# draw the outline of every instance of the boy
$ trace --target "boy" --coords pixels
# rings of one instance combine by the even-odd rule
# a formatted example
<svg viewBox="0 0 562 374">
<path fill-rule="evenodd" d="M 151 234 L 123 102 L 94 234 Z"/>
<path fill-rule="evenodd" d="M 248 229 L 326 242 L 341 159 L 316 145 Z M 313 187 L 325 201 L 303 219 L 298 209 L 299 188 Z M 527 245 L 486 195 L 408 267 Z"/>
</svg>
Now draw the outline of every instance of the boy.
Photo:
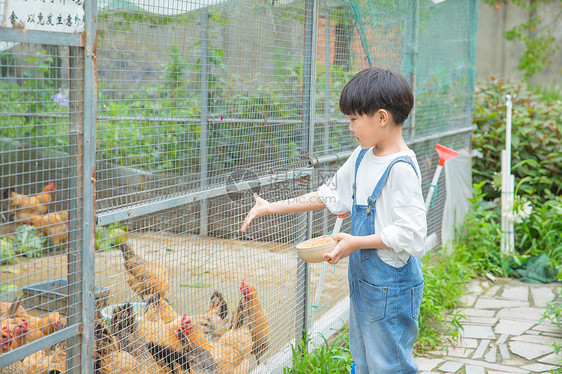
<svg viewBox="0 0 562 374">
<path fill-rule="evenodd" d="M 426 211 L 421 189 L 420 173 L 414 152 L 408 148 L 402 136 L 402 125 L 413 107 L 414 99 L 409 85 L 400 74 L 380 68 L 369 68 L 358 73 L 345 85 L 340 97 L 340 110 L 350 118 L 349 128 L 360 144 L 331 180 L 316 191 L 294 199 L 271 203 L 254 194 L 255 205 L 248 214 L 241 228 L 243 233 L 255 217 L 270 214 L 297 212 L 327 208 L 336 215 L 351 210 L 351 232 L 334 235 L 338 243 L 332 252 L 324 255 L 330 264 L 335 264 L 349 255 L 348 275 L 350 294 L 350 312 L 349 333 L 350 349 L 357 374 L 406 374 L 417 373 L 417 366 L 412 353 L 418 330 L 418 319 L 423 289 L 423 276 L 419 257 L 425 253 L 424 243 L 426 232 Z"/>
</svg>

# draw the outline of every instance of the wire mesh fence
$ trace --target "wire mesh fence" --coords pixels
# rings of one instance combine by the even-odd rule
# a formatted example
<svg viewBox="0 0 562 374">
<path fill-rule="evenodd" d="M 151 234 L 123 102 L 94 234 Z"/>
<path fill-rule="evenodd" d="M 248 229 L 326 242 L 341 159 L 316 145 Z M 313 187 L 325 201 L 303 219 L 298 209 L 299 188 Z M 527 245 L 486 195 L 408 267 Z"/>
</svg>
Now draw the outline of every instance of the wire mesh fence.
<svg viewBox="0 0 562 374">
<path fill-rule="evenodd" d="M 328 332 L 340 316 L 347 293 L 346 260 L 334 267 L 306 264 L 295 254 L 294 243 L 334 230 L 335 216 L 326 211 L 258 218 L 245 234 L 240 232 L 242 221 L 253 204 L 253 192 L 270 201 L 297 197 L 325 183 L 357 146 L 338 107 L 339 93 L 349 78 L 369 64 L 395 69 L 408 78 L 416 96 L 415 111 L 405 125 L 406 139 L 417 154 L 425 193 L 438 160 L 434 147 L 438 141 L 454 148 L 469 147 L 474 63 L 475 0 L 435 3 L 428 1 L 170 1 L 134 0 L 115 2 L 97 0 L 98 4 L 72 1 L 85 10 L 67 19 L 64 1 L 51 11 L 21 14 L 1 2 L 0 53 L 0 183 L 3 193 L 0 228 L 2 327 L 0 369 L 12 372 L 177 372 L 279 372 L 291 361 L 290 344 L 297 344 L 303 330 Z M 439 192 L 428 215 L 428 232 L 440 232 L 445 194 Z M 47 33 L 48 18 L 55 28 L 58 18 L 80 28 Z M 345 219 L 342 230 L 349 230 L 349 218 Z"/>
</svg>

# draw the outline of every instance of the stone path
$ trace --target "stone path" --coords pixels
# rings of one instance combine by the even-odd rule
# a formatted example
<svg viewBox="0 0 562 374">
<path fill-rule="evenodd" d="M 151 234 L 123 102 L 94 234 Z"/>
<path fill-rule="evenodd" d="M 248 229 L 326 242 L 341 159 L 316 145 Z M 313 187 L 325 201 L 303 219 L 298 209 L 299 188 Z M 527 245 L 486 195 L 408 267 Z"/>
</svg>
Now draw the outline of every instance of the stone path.
<svg viewBox="0 0 562 374">
<path fill-rule="evenodd" d="M 548 373 L 557 368 L 562 358 L 562 353 L 555 357 L 553 343 L 562 343 L 562 330 L 548 321 L 538 322 L 546 309 L 546 304 L 554 299 L 561 284 L 553 283 L 548 285 L 523 283 L 512 279 L 497 279 L 493 282 L 486 280 L 473 280 L 468 287 L 468 291 L 463 300 L 465 307 L 462 312 L 466 316 L 461 322 L 464 328 L 461 338 L 456 345 L 446 350 L 429 352 L 423 357 L 417 357 L 420 374 L 440 373 L 474 374 L 541 373 Z"/>
</svg>

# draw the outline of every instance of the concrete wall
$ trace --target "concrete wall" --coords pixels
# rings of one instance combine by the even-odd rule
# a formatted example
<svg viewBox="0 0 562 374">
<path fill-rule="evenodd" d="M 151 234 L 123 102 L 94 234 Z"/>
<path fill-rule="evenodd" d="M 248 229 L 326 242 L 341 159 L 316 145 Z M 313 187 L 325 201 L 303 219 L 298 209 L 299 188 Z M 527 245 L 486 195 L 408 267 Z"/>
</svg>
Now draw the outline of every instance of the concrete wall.
<svg viewBox="0 0 562 374">
<path fill-rule="evenodd" d="M 523 79 L 524 73 L 518 70 L 519 58 L 525 49 L 523 42 L 506 41 L 503 32 L 529 20 L 531 16 L 529 10 L 524 10 L 510 2 L 499 1 L 499 9 L 480 0 L 479 5 L 479 21 L 477 38 L 476 67 L 477 80 L 484 79 L 492 75 L 501 78 Z M 553 36 L 555 36 L 557 45 L 562 45 L 562 0 L 551 0 L 540 5 L 537 14 L 544 20 L 537 29 L 539 33 L 551 27 Z M 562 49 L 550 58 L 551 63 L 533 77 L 529 83 L 536 85 L 547 87 L 552 84 L 562 85 Z"/>
</svg>

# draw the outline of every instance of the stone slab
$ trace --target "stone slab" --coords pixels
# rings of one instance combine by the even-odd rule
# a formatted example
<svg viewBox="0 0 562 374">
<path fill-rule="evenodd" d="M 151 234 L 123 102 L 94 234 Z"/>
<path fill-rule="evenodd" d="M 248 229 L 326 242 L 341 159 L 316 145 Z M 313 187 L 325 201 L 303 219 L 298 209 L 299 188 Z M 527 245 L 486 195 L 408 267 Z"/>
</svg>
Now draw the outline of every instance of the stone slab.
<svg viewBox="0 0 562 374">
<path fill-rule="evenodd" d="M 509 308 L 526 307 L 530 307 L 528 302 L 515 301 L 509 300 L 504 300 L 488 297 L 479 297 L 474 306 L 474 307 L 480 309 L 496 309 Z"/>
<path fill-rule="evenodd" d="M 554 336 L 558 336 L 562 337 L 562 329 L 554 325 L 541 323 L 541 324 L 535 326 L 533 329 L 534 330 L 542 332 L 547 333 Z"/>
<path fill-rule="evenodd" d="M 457 343 L 457 347 L 468 348 L 477 348 L 478 344 L 478 340 L 477 339 L 469 338 L 461 338 L 458 344 Z"/>
<path fill-rule="evenodd" d="M 496 344 L 502 344 L 506 342 L 509 336 L 509 334 L 503 334 L 497 339 Z"/>
<path fill-rule="evenodd" d="M 430 371 L 436 367 L 444 361 L 443 359 L 436 359 L 421 357 L 416 357 L 416 361 L 418 365 L 418 370 Z"/>
<path fill-rule="evenodd" d="M 466 308 L 461 311 L 461 313 L 467 316 L 474 317 L 494 317 L 494 316 L 496 312 L 495 310 L 481 309 L 470 308 Z"/>
<path fill-rule="evenodd" d="M 521 367 L 524 369 L 530 370 L 532 372 L 544 372 L 553 370 L 557 367 L 556 366 L 543 364 L 539 363 L 533 363 L 535 364 L 531 364 L 523 366 Z"/>
<path fill-rule="evenodd" d="M 551 346 L 547 346 L 539 344 L 517 341 L 511 341 L 509 344 L 509 349 L 511 352 L 528 360 L 533 360 L 544 355 L 552 353 L 554 348 Z"/>
<path fill-rule="evenodd" d="M 472 359 L 478 359 L 482 358 L 490 342 L 489 340 L 482 340 L 479 345 L 474 354 L 472 357 Z"/>
<path fill-rule="evenodd" d="M 512 338 L 511 340 L 514 341 L 519 341 L 547 345 L 551 345 L 555 343 L 560 343 L 561 341 L 560 339 L 553 337 L 541 335 L 532 335 L 524 334 L 526 335 L 517 336 Z"/>
<path fill-rule="evenodd" d="M 448 350 L 447 356 L 452 357 L 469 357 L 474 351 L 474 349 L 460 347 L 456 347 Z"/>
<path fill-rule="evenodd" d="M 497 347 L 494 345 L 492 345 L 490 349 L 486 355 L 485 354 L 484 359 L 488 362 L 494 363 L 496 362 L 497 354 Z"/>
<path fill-rule="evenodd" d="M 477 297 L 476 296 L 472 294 L 466 293 L 467 294 L 463 294 L 460 298 L 460 302 L 465 306 L 472 307 L 476 301 L 477 299 Z"/>
<path fill-rule="evenodd" d="M 520 301 L 528 301 L 529 290 L 529 286 L 516 286 L 506 285 L 503 290 L 501 297 L 506 299 Z"/>
<path fill-rule="evenodd" d="M 439 370 L 443 372 L 454 373 L 455 373 L 465 364 L 458 362 L 450 361 L 446 361 L 444 364 L 439 367 Z"/>
<path fill-rule="evenodd" d="M 501 309 L 497 314 L 497 318 L 504 318 L 514 320 L 524 320 L 529 321 L 538 322 L 541 318 L 546 309 L 545 308 L 529 307 L 507 307 L 509 308 Z"/>
<path fill-rule="evenodd" d="M 536 324 L 533 322 L 519 321 L 515 321 L 507 319 L 500 319 L 498 323 L 494 329 L 495 333 L 499 334 L 520 335 L 527 331 L 527 330 L 531 328 Z"/>
<path fill-rule="evenodd" d="M 490 287 L 485 293 L 486 296 L 488 296 L 492 297 L 496 295 L 500 289 L 502 287 L 498 286 L 492 286 L 494 287 Z"/>
<path fill-rule="evenodd" d="M 470 293 L 480 294 L 484 291 L 478 280 L 472 280 L 467 286 L 467 291 Z"/>
<path fill-rule="evenodd" d="M 558 355 L 558 356 L 553 353 L 551 354 L 536 360 L 542 363 L 551 364 L 558 364 L 559 361 L 562 360 L 562 353 Z"/>
<path fill-rule="evenodd" d="M 461 337 L 464 338 L 487 339 L 495 339 L 495 335 L 492 330 L 491 326 L 477 325 L 469 325 L 471 324 L 463 325 L 463 329 L 460 333 Z"/>
<path fill-rule="evenodd" d="M 554 299 L 555 295 L 551 287 L 531 287 L 531 293 L 534 305 L 537 306 L 546 306 L 548 302 L 552 301 Z"/>
<path fill-rule="evenodd" d="M 462 358 L 460 358 L 455 360 L 457 361 L 469 365 L 482 366 L 490 372 L 490 370 L 502 371 L 507 373 L 528 374 L 529 370 L 522 369 L 518 367 L 514 367 L 496 363 L 489 363 L 484 361 Z"/>
<path fill-rule="evenodd" d="M 461 320 L 461 323 L 472 324 L 487 325 L 491 326 L 495 325 L 498 321 L 498 318 L 492 317 L 480 317 L 468 316 L 470 317 L 466 317 Z"/>
<path fill-rule="evenodd" d="M 468 374 L 485 374 L 485 369 L 481 366 L 470 365 L 466 365 L 465 368 L 465 373 Z"/>
<path fill-rule="evenodd" d="M 501 360 L 508 360 L 512 357 L 511 356 L 508 349 L 506 344 L 499 344 L 498 346 L 501 358 L 503 359 Z"/>
</svg>

